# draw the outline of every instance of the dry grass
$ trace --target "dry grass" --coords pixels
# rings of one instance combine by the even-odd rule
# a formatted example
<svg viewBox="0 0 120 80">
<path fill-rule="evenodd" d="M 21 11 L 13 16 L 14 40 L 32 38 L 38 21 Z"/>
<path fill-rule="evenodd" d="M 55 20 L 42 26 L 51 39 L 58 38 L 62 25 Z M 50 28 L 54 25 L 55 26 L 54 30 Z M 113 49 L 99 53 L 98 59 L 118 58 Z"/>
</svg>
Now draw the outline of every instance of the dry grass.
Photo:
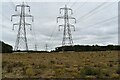
<svg viewBox="0 0 120 80">
<path fill-rule="evenodd" d="M 1 66 L 2 62 L 2 54 L 0 54 L 0 74 L 2 74 L 2 64 Z M 2 79 L 2 75 L 0 75 L 0 80 Z"/>
<path fill-rule="evenodd" d="M 118 66 L 119 62 L 118 57 L 118 51 L 99 51 L 97 52 L 75 52 L 57 53 L 39 53 L 41 54 L 35 53 L 26 54 L 24 53 L 20 54 L 20 53 L 7 54 L 3 54 L 3 61 L 2 59 L 3 66 L 2 64 L 3 70 L 3 79 L 4 77 L 13 78 L 29 77 L 33 77 L 51 78 L 75 78 L 94 78 L 98 77 L 103 78 L 120 78 L 118 71 Z"/>
</svg>

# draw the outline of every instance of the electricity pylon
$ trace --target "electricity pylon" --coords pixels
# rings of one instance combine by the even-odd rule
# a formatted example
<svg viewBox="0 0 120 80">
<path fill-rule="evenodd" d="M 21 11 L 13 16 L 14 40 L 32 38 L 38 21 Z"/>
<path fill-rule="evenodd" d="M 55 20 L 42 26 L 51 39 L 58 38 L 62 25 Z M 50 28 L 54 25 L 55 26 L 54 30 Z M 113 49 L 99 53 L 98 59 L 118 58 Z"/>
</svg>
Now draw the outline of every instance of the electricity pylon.
<svg viewBox="0 0 120 80">
<path fill-rule="evenodd" d="M 30 23 L 26 23 L 26 17 L 31 17 L 32 19 L 32 23 L 33 21 L 33 16 L 29 14 L 24 13 L 26 12 L 25 9 L 26 11 L 26 7 L 29 11 L 30 13 L 30 6 L 25 4 L 24 5 L 24 1 L 21 5 L 16 5 L 15 11 L 18 11 L 18 7 L 20 9 L 20 13 L 12 15 L 11 18 L 11 22 L 12 20 L 12 18 L 15 17 L 19 17 L 20 21 L 19 19 L 19 23 L 17 23 L 13 24 L 13 29 L 14 31 L 14 26 L 17 25 L 19 26 L 18 31 L 17 38 L 15 44 L 14 51 L 20 50 L 21 48 L 27 51 L 28 51 L 27 37 L 26 34 L 26 25 L 29 25 L 31 27 L 31 24 Z M 31 30 L 31 28 L 29 29 Z M 22 46 L 23 45 L 25 46 Z"/>
<path fill-rule="evenodd" d="M 48 44 L 45 44 L 45 51 L 49 50 L 48 49 Z"/>
<path fill-rule="evenodd" d="M 37 51 L 37 44 L 35 44 L 35 51 Z"/>
<path fill-rule="evenodd" d="M 66 4 L 64 8 L 60 8 L 60 14 L 62 14 L 63 9 L 64 11 L 64 15 L 62 16 L 57 17 L 57 22 L 58 24 L 58 19 L 64 19 L 64 24 L 63 25 L 59 25 L 59 30 L 60 32 L 60 27 L 63 27 L 64 28 L 63 35 L 62 46 L 71 45 L 73 44 L 72 36 L 71 32 L 71 28 L 69 27 L 73 27 L 75 32 L 75 26 L 69 23 L 69 19 L 74 19 L 76 24 L 76 19 L 73 17 L 67 15 L 69 15 L 69 11 L 72 16 L 73 12 L 71 8 L 67 8 L 67 6 Z"/>
</svg>

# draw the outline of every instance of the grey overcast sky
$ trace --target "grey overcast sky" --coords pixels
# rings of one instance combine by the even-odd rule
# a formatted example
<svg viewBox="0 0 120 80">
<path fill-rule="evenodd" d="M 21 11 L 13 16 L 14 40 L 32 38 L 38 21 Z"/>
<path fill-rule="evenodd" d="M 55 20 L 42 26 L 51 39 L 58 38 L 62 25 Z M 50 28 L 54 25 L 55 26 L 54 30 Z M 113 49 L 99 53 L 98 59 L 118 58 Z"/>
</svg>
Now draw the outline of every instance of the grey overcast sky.
<svg viewBox="0 0 120 80">
<path fill-rule="evenodd" d="M 102 2 L 98 2 L 99 0 L 92 2 L 89 0 L 80 0 L 83 2 L 77 2 L 77 0 L 66 0 L 66 2 L 63 2 L 63 0 L 60 1 L 62 2 L 55 2 L 57 1 L 49 2 L 38 2 L 40 1 L 34 2 L 27 2 L 26 4 L 30 5 L 31 6 L 31 10 L 30 15 L 31 13 L 34 17 L 34 22 L 29 21 L 31 20 L 26 20 L 32 24 L 32 31 L 29 30 L 31 29 L 27 26 L 26 25 L 27 31 L 28 45 L 30 49 L 34 49 L 34 43 L 37 43 L 38 50 L 43 50 L 45 49 L 45 45 L 46 43 L 48 44 L 48 48 L 49 50 L 61 45 L 63 34 L 63 30 L 61 27 L 61 31 L 58 31 L 58 25 L 63 23 L 61 20 L 59 24 L 58 22 L 57 24 L 56 19 L 59 15 L 60 16 L 59 12 L 59 8 L 63 8 L 66 3 L 68 7 L 73 9 L 73 15 L 70 15 L 77 19 L 77 23 L 75 25 L 76 30 L 75 33 L 71 27 L 74 44 L 87 45 L 94 45 L 96 44 L 101 45 L 105 45 L 112 44 L 117 45 L 118 43 L 118 4 L 117 0 L 112 0 L 115 2 L 106 2 L 109 0 L 105 0 Z M 19 22 L 19 18 L 15 19 L 14 18 L 12 23 L 10 20 L 10 18 L 12 14 L 20 13 L 19 12 L 15 12 L 15 5 L 20 4 L 21 4 L 21 2 L 5 1 L 7 2 L 2 2 L 2 6 L 0 3 L 0 7 L 2 7 L 2 11 L 0 11 L 0 19 L 2 16 L 1 24 L 0 22 L 1 27 L 0 34 L 2 34 L 2 36 L 0 36 L 0 40 L 1 40 L 13 46 L 14 47 L 17 35 L 17 33 L 18 27 L 16 26 L 14 32 L 12 29 L 12 24 L 16 22 Z M 72 20 L 71 23 L 73 23 Z"/>
</svg>

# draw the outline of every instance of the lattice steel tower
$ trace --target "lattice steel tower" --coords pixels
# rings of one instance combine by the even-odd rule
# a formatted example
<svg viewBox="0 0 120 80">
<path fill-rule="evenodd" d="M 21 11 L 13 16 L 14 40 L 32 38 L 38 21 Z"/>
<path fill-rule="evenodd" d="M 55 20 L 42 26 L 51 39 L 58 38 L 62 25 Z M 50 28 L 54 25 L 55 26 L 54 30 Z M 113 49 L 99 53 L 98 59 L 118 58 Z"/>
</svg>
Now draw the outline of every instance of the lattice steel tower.
<svg viewBox="0 0 120 80">
<path fill-rule="evenodd" d="M 17 23 L 13 24 L 13 29 L 14 31 L 14 26 L 17 25 L 19 26 L 18 31 L 17 38 L 15 44 L 14 51 L 16 51 L 22 49 L 28 51 L 27 37 L 26 34 L 26 25 L 29 25 L 31 28 L 31 24 L 27 23 L 26 22 L 26 17 L 31 17 L 32 19 L 32 23 L 33 21 L 33 16 L 29 14 L 26 14 L 27 10 L 26 11 L 26 7 L 29 11 L 30 13 L 30 6 L 26 4 L 24 2 L 20 5 L 16 5 L 15 11 L 18 11 L 18 6 L 20 10 L 20 13 L 16 14 L 11 16 L 11 20 L 12 22 L 12 18 L 15 17 L 19 17 L 20 21 L 19 19 L 19 23 Z"/>
<path fill-rule="evenodd" d="M 59 25 L 59 30 L 60 32 L 60 27 L 63 27 L 64 28 L 63 35 L 62 46 L 71 45 L 73 44 L 72 36 L 71 32 L 71 28 L 69 27 L 73 27 L 75 32 L 75 26 L 71 24 L 70 25 L 69 19 L 74 19 L 76 24 L 76 19 L 74 17 L 68 16 L 70 12 L 71 16 L 73 13 L 72 9 L 71 8 L 67 8 L 67 6 L 66 4 L 64 8 L 60 8 L 60 14 L 62 14 L 63 9 L 64 11 L 64 15 L 62 16 L 57 17 L 57 22 L 58 24 L 58 19 L 64 19 L 64 24 L 63 25 Z"/>
</svg>

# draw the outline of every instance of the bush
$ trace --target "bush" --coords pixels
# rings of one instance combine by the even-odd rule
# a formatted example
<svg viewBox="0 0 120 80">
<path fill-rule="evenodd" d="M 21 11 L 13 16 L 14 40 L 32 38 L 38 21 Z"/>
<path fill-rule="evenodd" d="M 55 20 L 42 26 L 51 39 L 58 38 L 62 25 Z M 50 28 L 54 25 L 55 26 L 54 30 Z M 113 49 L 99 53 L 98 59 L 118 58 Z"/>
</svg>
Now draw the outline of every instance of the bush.
<svg viewBox="0 0 120 80">
<path fill-rule="evenodd" d="M 55 64 L 55 61 L 51 60 L 50 62 L 51 64 Z"/>
<path fill-rule="evenodd" d="M 99 70 L 92 67 L 85 66 L 81 71 L 82 72 L 80 72 L 82 77 L 89 76 L 87 75 L 95 76 L 99 76 L 100 75 L 100 71 Z"/>
<path fill-rule="evenodd" d="M 21 62 L 16 62 L 12 64 L 14 68 L 15 67 L 23 67 L 25 65 Z"/>
<path fill-rule="evenodd" d="M 30 77 L 30 76 L 34 76 L 35 74 L 35 72 L 32 67 L 28 67 L 27 69 L 26 67 L 25 73 L 26 75 Z"/>
<path fill-rule="evenodd" d="M 118 74 L 112 74 L 112 78 L 120 78 L 120 75 Z"/>
<path fill-rule="evenodd" d="M 5 68 L 9 63 L 10 62 L 4 61 L 2 63 L 2 68 Z"/>
<path fill-rule="evenodd" d="M 13 70 L 13 66 L 9 63 L 11 62 L 3 61 L 2 64 L 2 69 L 8 73 L 11 73 Z"/>
<path fill-rule="evenodd" d="M 34 68 L 39 69 L 45 69 L 47 67 L 45 65 L 39 64 L 40 65 L 35 65 Z"/>
<path fill-rule="evenodd" d="M 120 75 L 120 68 L 118 68 L 116 72 L 116 73 Z"/>
<path fill-rule="evenodd" d="M 14 68 L 23 67 L 24 66 L 23 63 L 19 62 L 11 62 L 3 61 L 2 64 L 2 69 L 9 73 L 13 72 L 14 70 Z"/>
</svg>

